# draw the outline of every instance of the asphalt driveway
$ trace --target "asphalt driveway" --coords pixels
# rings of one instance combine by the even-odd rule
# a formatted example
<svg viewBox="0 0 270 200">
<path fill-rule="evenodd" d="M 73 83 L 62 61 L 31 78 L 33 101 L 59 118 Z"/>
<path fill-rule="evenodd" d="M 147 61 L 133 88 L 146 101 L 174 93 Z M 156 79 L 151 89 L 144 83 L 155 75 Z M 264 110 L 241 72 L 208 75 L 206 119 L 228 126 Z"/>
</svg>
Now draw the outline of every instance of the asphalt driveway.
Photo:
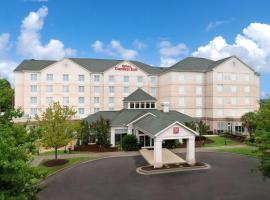
<svg viewBox="0 0 270 200">
<path fill-rule="evenodd" d="M 211 169 L 199 171 L 182 172 L 167 174 L 151 175 L 147 176 L 137 174 L 135 169 L 140 166 L 147 164 L 141 156 L 109 158 L 82 164 L 72 168 L 63 171 L 47 179 L 45 183 L 47 185 L 38 195 L 40 199 L 49 200 L 69 200 L 73 199 L 84 200 L 159 200 L 171 199 L 194 200 L 270 200 L 270 179 L 264 180 L 259 172 L 252 172 L 252 170 L 257 169 L 258 161 L 255 159 L 240 155 L 227 153 L 201 153 L 196 153 L 198 161 L 206 162 L 211 165 Z"/>
</svg>

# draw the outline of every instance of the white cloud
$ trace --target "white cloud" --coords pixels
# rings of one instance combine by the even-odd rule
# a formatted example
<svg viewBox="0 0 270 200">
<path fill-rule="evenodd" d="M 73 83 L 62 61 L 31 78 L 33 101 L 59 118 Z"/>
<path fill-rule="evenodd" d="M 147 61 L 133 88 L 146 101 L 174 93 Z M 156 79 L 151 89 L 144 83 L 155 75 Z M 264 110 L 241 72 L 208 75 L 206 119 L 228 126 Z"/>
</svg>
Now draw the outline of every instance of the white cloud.
<svg viewBox="0 0 270 200">
<path fill-rule="evenodd" d="M 73 49 L 69 48 L 65 48 L 63 43 L 61 41 L 54 39 L 50 39 L 48 43 L 44 45 L 41 44 L 40 37 L 41 37 L 40 32 L 42 30 L 46 16 L 48 15 L 48 8 L 44 6 L 35 12 L 30 12 L 28 16 L 23 19 L 21 26 L 21 32 L 18 38 L 17 50 L 19 54 L 25 57 L 37 59 L 59 59 L 73 55 L 77 52 Z"/>
<path fill-rule="evenodd" d="M 229 21 L 224 21 L 226 20 L 222 21 L 216 21 L 208 22 L 210 23 L 206 26 L 205 31 L 207 31 L 207 32 L 212 30 L 218 27 L 219 26 L 220 26 L 228 22 Z"/>
<path fill-rule="evenodd" d="M 158 44 L 160 56 L 160 66 L 164 67 L 168 67 L 174 64 L 181 58 L 178 58 L 182 55 L 187 55 L 188 53 L 188 48 L 185 44 L 181 43 L 174 45 L 172 45 L 170 41 L 166 40 L 163 40 Z"/>
<path fill-rule="evenodd" d="M 103 42 L 102 42 L 98 40 L 91 45 L 95 52 L 99 53 L 103 53 L 108 55 L 113 56 L 119 57 L 123 59 L 134 59 L 138 54 L 138 52 L 136 50 L 124 48 L 121 44 L 120 41 L 115 40 L 111 40 L 109 44 L 106 46 L 104 46 Z"/>
<path fill-rule="evenodd" d="M 242 33 L 237 35 L 233 44 L 228 44 L 225 39 L 221 36 L 216 37 L 207 44 L 207 45 L 199 47 L 192 55 L 195 56 L 209 58 L 215 60 L 223 58 L 228 56 L 235 55 L 237 56 L 254 68 L 259 71 L 270 71 L 270 24 L 255 23 L 251 23 L 249 26 L 243 29 Z"/>
<path fill-rule="evenodd" d="M 1 78 L 5 78 L 11 82 L 12 84 L 13 80 L 13 69 L 16 67 L 17 63 L 8 58 L 6 54 L 9 47 L 10 41 L 10 34 L 6 33 L 2 33 L 4 34 L 0 34 L 0 76 Z"/>
<path fill-rule="evenodd" d="M 145 48 L 148 46 L 146 44 L 138 39 L 136 39 L 135 41 L 134 39 L 133 45 L 136 49 L 140 50 Z"/>
</svg>

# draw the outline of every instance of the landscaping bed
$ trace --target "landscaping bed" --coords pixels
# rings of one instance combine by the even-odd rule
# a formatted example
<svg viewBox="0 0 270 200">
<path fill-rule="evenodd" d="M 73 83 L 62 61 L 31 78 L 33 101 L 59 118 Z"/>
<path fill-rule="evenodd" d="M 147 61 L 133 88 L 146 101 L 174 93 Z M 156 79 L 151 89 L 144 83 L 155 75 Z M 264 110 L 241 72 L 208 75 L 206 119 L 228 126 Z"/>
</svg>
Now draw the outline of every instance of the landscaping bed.
<svg viewBox="0 0 270 200">
<path fill-rule="evenodd" d="M 206 166 L 205 163 L 198 162 L 193 165 L 189 165 L 188 163 L 174 164 L 166 164 L 162 166 L 164 167 L 159 168 L 155 168 L 151 165 L 142 167 L 141 169 L 147 171 L 159 170 L 168 169 L 173 169 L 184 168 L 188 168 L 193 167 L 191 168 L 198 167 L 202 167 Z"/>
<path fill-rule="evenodd" d="M 48 160 L 42 163 L 44 166 L 49 167 L 60 166 L 65 164 L 69 162 L 67 159 L 58 159 L 56 160 Z"/>
<path fill-rule="evenodd" d="M 74 146 L 74 151 L 90 152 L 113 152 L 117 151 L 117 147 L 105 147 L 100 145 L 94 144 L 90 144 L 92 145 L 86 145 Z"/>
</svg>

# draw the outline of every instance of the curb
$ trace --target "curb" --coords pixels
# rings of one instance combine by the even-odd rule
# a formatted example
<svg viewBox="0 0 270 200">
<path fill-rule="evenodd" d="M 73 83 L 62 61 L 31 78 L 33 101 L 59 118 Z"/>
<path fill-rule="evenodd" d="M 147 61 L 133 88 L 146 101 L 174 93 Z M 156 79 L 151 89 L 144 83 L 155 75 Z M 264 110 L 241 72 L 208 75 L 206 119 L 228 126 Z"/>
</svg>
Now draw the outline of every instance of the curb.
<svg viewBox="0 0 270 200">
<path fill-rule="evenodd" d="M 206 170 L 211 168 L 212 167 L 208 164 L 206 163 L 202 163 L 206 165 L 204 166 L 190 167 L 186 168 L 170 169 L 164 169 L 149 171 L 143 170 L 142 167 L 146 167 L 146 166 L 138 167 L 136 170 L 137 173 L 143 175 L 151 175 L 162 174 L 178 172 L 193 171 L 202 170 Z M 148 166 L 150 165 L 146 165 Z"/>
</svg>

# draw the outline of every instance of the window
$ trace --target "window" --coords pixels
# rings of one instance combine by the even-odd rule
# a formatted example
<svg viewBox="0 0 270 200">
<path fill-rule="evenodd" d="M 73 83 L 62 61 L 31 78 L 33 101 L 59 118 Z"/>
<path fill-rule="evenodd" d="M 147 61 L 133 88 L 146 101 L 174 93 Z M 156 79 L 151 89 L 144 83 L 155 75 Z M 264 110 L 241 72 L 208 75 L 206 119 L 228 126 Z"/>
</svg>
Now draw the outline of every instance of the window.
<svg viewBox="0 0 270 200">
<path fill-rule="evenodd" d="M 221 132 L 225 131 L 225 122 L 217 122 L 217 131 L 221 131 Z"/>
<path fill-rule="evenodd" d="M 95 83 L 99 83 L 100 81 L 100 75 L 94 75 L 94 81 Z"/>
<path fill-rule="evenodd" d="M 217 79 L 218 81 L 222 81 L 223 79 L 223 74 L 221 73 L 217 73 Z"/>
<path fill-rule="evenodd" d="M 46 103 L 49 105 L 51 105 L 53 102 L 53 98 L 51 97 L 47 97 L 46 99 Z"/>
<path fill-rule="evenodd" d="M 157 88 L 153 87 L 151 87 L 150 90 L 150 92 L 152 96 L 156 96 L 157 92 Z"/>
<path fill-rule="evenodd" d="M 140 102 L 140 108 L 143 108 L 144 110 L 145 106 L 145 102 Z"/>
<path fill-rule="evenodd" d="M 130 102 L 130 108 L 134 108 L 134 102 Z"/>
<path fill-rule="evenodd" d="M 36 116 L 37 114 L 37 108 L 32 108 L 30 109 L 30 113 L 32 116 Z"/>
<path fill-rule="evenodd" d="M 231 79 L 231 74 L 227 73 L 224 73 L 223 75 L 223 79 L 226 81 L 230 81 Z"/>
<path fill-rule="evenodd" d="M 140 103 L 138 102 L 135 103 L 135 108 L 138 109 L 140 108 Z"/>
<path fill-rule="evenodd" d="M 129 81 L 129 77 L 128 76 L 124 76 L 123 79 L 124 83 L 128 83 Z"/>
<path fill-rule="evenodd" d="M 109 97 L 109 103 L 112 104 L 114 103 L 114 97 Z"/>
<path fill-rule="evenodd" d="M 231 91 L 232 93 L 236 93 L 237 91 L 237 87 L 235 86 L 231 86 Z"/>
<path fill-rule="evenodd" d="M 84 97 L 79 97 L 78 100 L 79 105 L 80 104 L 84 104 Z"/>
<path fill-rule="evenodd" d="M 182 95 L 186 94 L 185 93 L 185 86 L 180 86 L 179 89 L 179 93 Z"/>
<path fill-rule="evenodd" d="M 84 86 L 79 86 L 78 89 L 79 92 L 82 93 L 84 92 Z"/>
<path fill-rule="evenodd" d="M 217 91 L 219 92 L 223 92 L 223 85 L 217 85 Z"/>
<path fill-rule="evenodd" d="M 124 87 L 124 93 L 127 94 L 129 93 L 129 87 Z"/>
<path fill-rule="evenodd" d="M 69 82 L 69 74 L 63 74 L 63 81 L 67 82 L 68 80 Z"/>
<path fill-rule="evenodd" d="M 98 86 L 94 86 L 94 93 L 99 94 L 100 92 L 100 87 Z"/>
<path fill-rule="evenodd" d="M 220 105 L 224 104 L 223 103 L 223 97 L 218 97 L 217 99 L 217 103 Z"/>
<path fill-rule="evenodd" d="M 202 95 L 202 86 L 196 86 L 196 95 Z"/>
<path fill-rule="evenodd" d="M 53 92 L 53 86 L 51 85 L 47 85 L 46 91 L 49 93 Z"/>
<path fill-rule="evenodd" d="M 155 102 L 151 102 L 151 108 L 154 109 L 155 107 Z"/>
<path fill-rule="evenodd" d="M 37 81 L 37 74 L 32 74 L 30 75 L 31 77 L 31 81 Z"/>
<path fill-rule="evenodd" d="M 94 108 L 94 113 L 95 113 L 100 111 L 100 108 Z"/>
<path fill-rule="evenodd" d="M 245 86 L 244 88 L 244 92 L 249 93 L 250 91 L 250 87 L 249 86 Z"/>
<path fill-rule="evenodd" d="M 110 94 L 114 94 L 115 90 L 114 86 L 109 86 L 109 92 Z"/>
<path fill-rule="evenodd" d="M 115 79 L 113 75 L 110 75 L 109 78 L 109 83 L 114 83 L 115 81 Z"/>
<path fill-rule="evenodd" d="M 224 110 L 220 109 L 218 110 L 217 111 L 217 116 L 219 117 L 223 117 L 223 111 Z"/>
<path fill-rule="evenodd" d="M 53 81 L 53 74 L 47 74 L 46 76 L 46 80 L 49 81 Z"/>
<path fill-rule="evenodd" d="M 99 104 L 100 102 L 100 98 L 98 97 L 94 97 L 94 102 L 95 104 Z"/>
<path fill-rule="evenodd" d="M 146 102 L 146 108 L 150 108 L 150 102 Z"/>
<path fill-rule="evenodd" d="M 69 104 L 69 97 L 63 97 L 63 104 L 65 105 Z"/>
<path fill-rule="evenodd" d="M 196 106 L 202 106 L 202 98 L 201 97 L 197 97 L 196 100 Z"/>
<path fill-rule="evenodd" d="M 248 74 L 244 74 L 244 80 L 246 81 L 250 81 L 250 75 Z"/>
<path fill-rule="evenodd" d="M 203 78 L 202 74 L 197 74 L 196 77 L 196 83 L 200 84 L 201 83 L 203 82 Z"/>
<path fill-rule="evenodd" d="M 83 82 L 85 81 L 85 76 L 83 75 L 78 75 L 78 81 Z"/>
<path fill-rule="evenodd" d="M 157 77 L 153 76 L 151 76 L 150 79 L 151 84 L 157 84 Z"/>
<path fill-rule="evenodd" d="M 185 104 L 185 98 L 184 97 L 180 97 L 179 100 L 179 106 L 184 106 Z"/>
<path fill-rule="evenodd" d="M 143 83 L 143 76 L 138 76 L 137 79 L 138 84 L 139 83 Z"/>
<path fill-rule="evenodd" d="M 232 105 L 236 105 L 237 101 L 237 98 L 236 97 L 232 97 L 230 101 Z"/>
<path fill-rule="evenodd" d="M 32 97 L 30 98 L 31 104 L 37 104 L 37 97 Z"/>
<path fill-rule="evenodd" d="M 244 101 L 245 105 L 249 105 L 250 103 L 250 98 L 249 97 L 245 97 Z"/>
<path fill-rule="evenodd" d="M 84 108 L 78 108 L 78 114 L 80 115 L 84 115 Z"/>
<path fill-rule="evenodd" d="M 202 109 L 196 109 L 196 114 L 195 112 L 196 117 L 202 117 Z"/>
<path fill-rule="evenodd" d="M 232 73 L 231 75 L 231 79 L 232 81 L 236 81 L 237 79 L 237 74 L 236 73 Z"/>
<path fill-rule="evenodd" d="M 64 93 L 68 93 L 69 91 L 69 86 L 63 86 L 63 91 Z"/>
<path fill-rule="evenodd" d="M 37 93 L 37 85 L 32 85 L 30 86 L 31 88 L 31 92 L 35 93 L 36 91 Z"/>
<path fill-rule="evenodd" d="M 184 83 L 185 81 L 185 75 L 183 74 L 181 74 L 180 73 L 179 78 L 180 83 Z"/>
</svg>

